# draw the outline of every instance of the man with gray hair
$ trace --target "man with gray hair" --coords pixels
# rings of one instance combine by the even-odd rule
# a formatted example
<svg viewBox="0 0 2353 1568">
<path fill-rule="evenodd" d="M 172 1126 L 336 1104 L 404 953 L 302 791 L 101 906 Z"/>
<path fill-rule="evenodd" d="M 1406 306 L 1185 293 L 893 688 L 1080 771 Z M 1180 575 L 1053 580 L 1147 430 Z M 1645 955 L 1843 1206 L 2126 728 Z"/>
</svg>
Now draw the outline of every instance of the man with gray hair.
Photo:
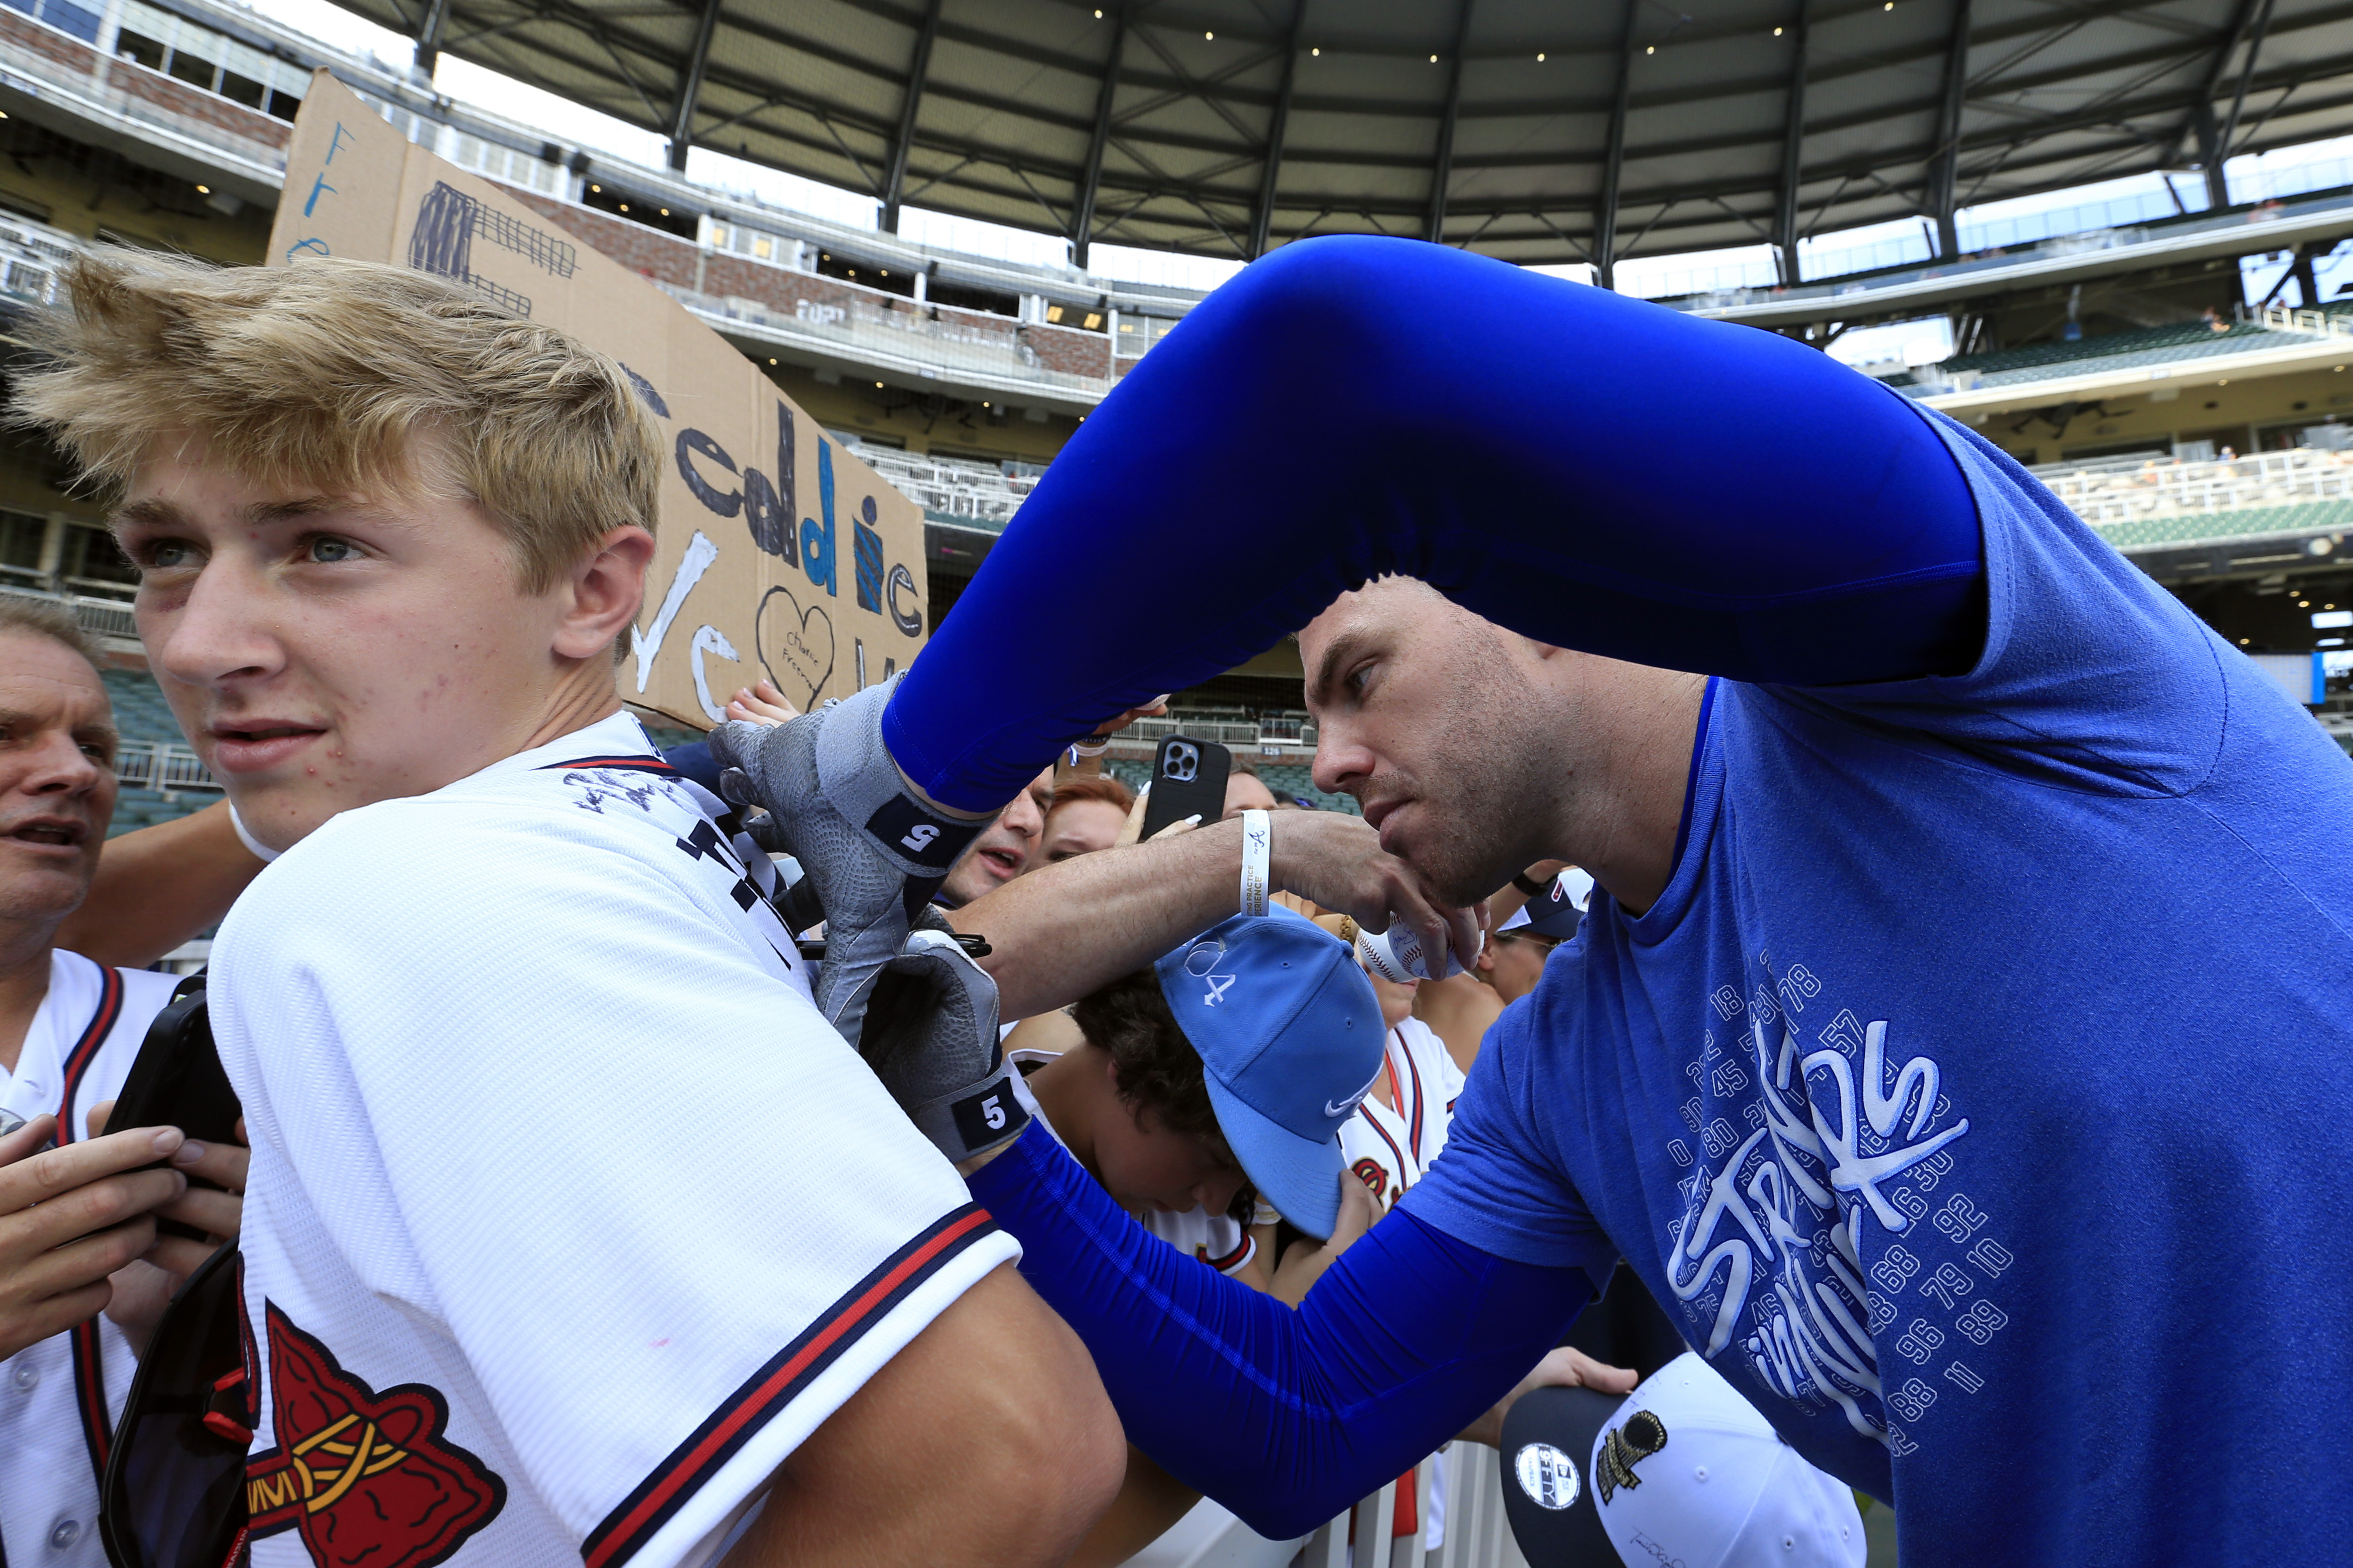
<svg viewBox="0 0 2353 1568">
<path fill-rule="evenodd" d="M 54 945 L 58 928 L 87 895 L 116 798 L 116 735 L 94 648 L 63 607 L 0 595 L 0 1558 L 98 1568 L 106 1563 L 97 1530 L 98 1482 L 135 1360 L 174 1281 L 201 1262 L 210 1245 L 157 1234 L 156 1218 L 176 1219 L 217 1237 L 237 1232 L 246 1151 L 188 1142 L 174 1129 L 145 1128 L 91 1137 L 88 1125 L 123 1082 L 152 1018 L 172 996 L 172 976 L 109 967 Z M 228 1191 L 191 1189 L 190 1176 L 210 1180 Z"/>
</svg>

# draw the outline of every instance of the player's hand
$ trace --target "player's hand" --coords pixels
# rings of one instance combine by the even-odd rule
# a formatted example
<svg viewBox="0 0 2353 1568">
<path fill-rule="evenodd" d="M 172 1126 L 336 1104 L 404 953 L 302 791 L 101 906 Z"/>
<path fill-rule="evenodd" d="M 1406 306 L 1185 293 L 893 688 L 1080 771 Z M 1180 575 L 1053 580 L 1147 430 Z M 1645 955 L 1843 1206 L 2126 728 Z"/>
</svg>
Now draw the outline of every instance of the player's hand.
<svg viewBox="0 0 2353 1568">
<path fill-rule="evenodd" d="M 1148 703 L 1127 710 L 1098 725 L 1091 738 L 1094 740 L 1101 740 L 1124 730 L 1140 718 L 1166 716 L 1170 694 L 1163 694 Z"/>
<path fill-rule="evenodd" d="M 1535 1388 L 1553 1386 L 1590 1388 L 1617 1396 L 1632 1393 L 1640 1379 L 1632 1370 L 1606 1365 L 1575 1349 L 1563 1346 L 1552 1351 L 1503 1399 L 1459 1436 L 1462 1439 L 1499 1448 L 1504 1422 L 1516 1401 Z"/>
<path fill-rule="evenodd" d="M 729 700 L 724 710 L 726 720 L 757 723 L 768 726 L 780 725 L 799 715 L 799 711 L 776 689 L 771 681 L 764 678 L 751 687 L 739 689 Z"/>
<path fill-rule="evenodd" d="M 1307 1237 L 1293 1242 L 1284 1253 L 1273 1275 L 1271 1295 L 1295 1308 L 1324 1270 L 1386 1213 L 1385 1206 L 1353 1173 L 1343 1172 L 1339 1178 L 1341 1185 L 1338 1215 L 1332 1236 L 1321 1244 Z"/>
<path fill-rule="evenodd" d="M 812 986 L 818 1008 L 855 1046 L 871 990 L 884 966 L 899 956 L 907 942 L 913 913 L 926 905 L 955 862 L 991 818 L 953 819 L 921 801 L 883 745 L 880 722 L 896 679 L 774 727 L 737 720 L 714 727 L 708 739 L 730 799 L 768 810 L 776 835 L 806 872 L 826 919 L 828 952 Z"/>
<path fill-rule="evenodd" d="M 911 932 L 903 952 L 882 968 L 863 1018 L 860 1052 L 902 1110 L 951 1162 L 975 1161 L 1012 1142 L 1027 1123 L 1028 1114 L 1012 1089 L 1010 1065 L 999 1044 L 997 989 L 994 981 L 965 954 L 951 931 L 928 927 Z"/>
<path fill-rule="evenodd" d="M 1270 873 L 1273 886 L 1303 896 L 1325 911 L 1348 914 L 1367 931 L 1388 931 L 1392 919 L 1403 921 L 1421 940 L 1425 953 L 1442 953 L 1450 943 L 1464 970 L 1474 965 L 1482 942 L 1481 905 L 1462 910 L 1445 905 L 1409 863 L 1379 848 L 1377 833 L 1357 817 L 1335 812 L 1282 812 L 1272 817 Z"/>
<path fill-rule="evenodd" d="M 108 1305 L 111 1294 L 108 1278 L 149 1250 L 154 1239 L 153 1212 L 181 1198 L 187 1180 L 179 1171 L 139 1169 L 175 1155 L 185 1141 L 175 1128 L 145 1128 L 43 1151 L 56 1131 L 55 1119 L 45 1114 L 0 1139 L 0 1359 L 74 1326 Z"/>
</svg>

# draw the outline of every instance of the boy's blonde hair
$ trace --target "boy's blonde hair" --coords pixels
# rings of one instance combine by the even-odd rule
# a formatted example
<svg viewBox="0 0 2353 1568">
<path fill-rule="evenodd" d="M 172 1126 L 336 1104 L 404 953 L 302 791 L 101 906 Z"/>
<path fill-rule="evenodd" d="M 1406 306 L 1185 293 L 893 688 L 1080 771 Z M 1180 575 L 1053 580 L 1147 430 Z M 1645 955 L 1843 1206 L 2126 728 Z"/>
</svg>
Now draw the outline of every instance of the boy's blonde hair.
<svg viewBox="0 0 2353 1568">
<path fill-rule="evenodd" d="M 112 500 L 132 479 L 160 437 L 195 436 L 216 459 L 259 483 L 311 485 L 335 495 L 438 494 L 475 500 L 511 539 L 522 593 L 545 593 L 614 528 L 655 525 L 662 447 L 627 373 L 611 358 L 432 275 L 381 264 L 322 258 L 287 268 L 223 268 L 154 253 L 111 249 L 82 255 L 63 274 L 69 308 L 50 312 L 33 331 L 53 363 L 20 376 L 13 421 L 47 429 Z"/>
</svg>

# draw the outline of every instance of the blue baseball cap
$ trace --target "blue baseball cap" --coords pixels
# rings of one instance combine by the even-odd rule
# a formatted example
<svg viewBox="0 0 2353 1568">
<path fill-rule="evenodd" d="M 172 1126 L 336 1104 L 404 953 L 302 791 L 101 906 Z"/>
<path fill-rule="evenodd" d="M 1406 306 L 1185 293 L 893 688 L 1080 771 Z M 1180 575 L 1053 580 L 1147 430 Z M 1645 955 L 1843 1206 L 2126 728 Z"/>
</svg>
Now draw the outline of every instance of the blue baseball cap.
<svg viewBox="0 0 2353 1568">
<path fill-rule="evenodd" d="M 1386 1033 L 1377 996 L 1348 946 L 1300 915 L 1282 909 L 1266 916 L 1235 916 L 1162 958 L 1155 966 L 1166 1002 L 1204 1064 L 1206 1085 L 1223 1135 L 1255 1188 L 1302 1231 L 1327 1238 L 1337 1222 L 1343 1158 L 1337 1136 L 1381 1069 Z"/>
</svg>

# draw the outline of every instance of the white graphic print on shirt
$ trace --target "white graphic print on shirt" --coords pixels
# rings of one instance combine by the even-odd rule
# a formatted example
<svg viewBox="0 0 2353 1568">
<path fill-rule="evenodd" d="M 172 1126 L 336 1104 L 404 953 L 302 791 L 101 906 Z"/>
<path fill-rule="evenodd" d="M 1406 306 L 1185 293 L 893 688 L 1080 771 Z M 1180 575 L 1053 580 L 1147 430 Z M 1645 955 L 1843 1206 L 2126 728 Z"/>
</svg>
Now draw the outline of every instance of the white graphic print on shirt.
<svg viewBox="0 0 2353 1568">
<path fill-rule="evenodd" d="M 1928 1195 L 1955 1171 L 1953 1146 L 1970 1128 L 1940 1090 L 1942 1072 L 1929 1057 L 1903 1057 L 1886 1019 L 1864 1022 L 1850 1008 L 1824 1009 L 1821 981 L 1802 963 L 1774 975 L 1767 955 L 1758 954 L 1765 977 L 1746 998 L 1727 984 L 1709 997 L 1717 1025 L 1685 1070 L 1696 1091 L 1681 1110 L 1701 1152 L 1673 1138 L 1666 1152 L 1690 1173 L 1681 1184 L 1685 1211 L 1670 1229 L 1669 1282 L 1704 1352 L 1713 1357 L 1736 1338 L 1764 1384 L 1803 1405 L 1835 1404 L 1854 1429 L 1905 1453 L 1908 1443 L 1886 1412 L 1915 1421 L 1940 1396 L 1936 1385 L 1915 1375 L 1887 1387 L 1873 1338 L 1905 1312 L 1897 1300 L 1909 1287 L 1938 1303 L 1958 1338 L 1981 1346 L 2009 1321 L 1978 1289 L 2010 1266 L 2011 1255 L 1982 1232 L 1989 1220 L 1963 1193 L 1951 1192 L 1933 1212 Z M 1948 1342 L 1946 1329 L 1923 1314 L 1906 1327 L 1894 1347 L 1922 1370 Z M 1948 1259 L 1929 1269 L 1919 1237 L 1923 1219 L 1948 1244 L 1963 1244 L 1975 1275 Z M 1967 1394 L 1984 1381 L 1955 1358 L 1941 1364 L 1942 1378 Z"/>
</svg>

